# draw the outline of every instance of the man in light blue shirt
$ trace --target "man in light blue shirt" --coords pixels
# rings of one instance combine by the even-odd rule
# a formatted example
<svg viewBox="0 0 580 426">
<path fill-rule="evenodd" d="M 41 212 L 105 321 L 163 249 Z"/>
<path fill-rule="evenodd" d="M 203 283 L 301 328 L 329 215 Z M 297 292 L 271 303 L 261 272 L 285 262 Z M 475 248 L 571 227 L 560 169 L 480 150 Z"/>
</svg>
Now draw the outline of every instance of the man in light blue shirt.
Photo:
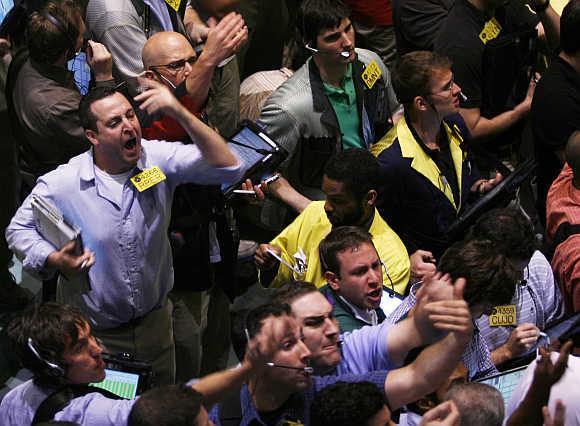
<svg viewBox="0 0 580 426">
<path fill-rule="evenodd" d="M 141 128 L 131 104 L 123 95 L 108 88 L 95 89 L 84 98 L 79 109 L 86 136 L 93 146 L 91 150 L 71 159 L 69 163 L 42 177 L 16 214 L 5 233 L 10 247 L 22 261 L 25 269 L 46 277 L 58 270 L 61 274 L 57 291 L 57 299 L 77 307 L 88 317 L 89 323 L 111 352 L 127 352 L 152 363 L 158 384 L 172 383 L 174 373 L 174 343 L 171 337 L 171 303 L 166 297 L 174 282 L 170 246 L 167 235 L 173 191 L 177 185 L 186 182 L 205 184 L 231 183 L 240 178 L 242 167 L 223 139 L 184 108 L 168 89 L 154 81 L 148 80 L 143 82 L 147 90 L 135 98 L 148 113 L 162 112 L 175 118 L 188 133 L 194 145 L 141 140 Z M 75 243 L 69 243 L 58 250 L 40 234 L 35 224 L 31 203 L 33 197 L 40 197 L 58 207 L 68 221 L 81 229 L 85 253 L 75 254 Z M 153 185 L 144 188 L 142 184 L 146 179 Z"/>
</svg>

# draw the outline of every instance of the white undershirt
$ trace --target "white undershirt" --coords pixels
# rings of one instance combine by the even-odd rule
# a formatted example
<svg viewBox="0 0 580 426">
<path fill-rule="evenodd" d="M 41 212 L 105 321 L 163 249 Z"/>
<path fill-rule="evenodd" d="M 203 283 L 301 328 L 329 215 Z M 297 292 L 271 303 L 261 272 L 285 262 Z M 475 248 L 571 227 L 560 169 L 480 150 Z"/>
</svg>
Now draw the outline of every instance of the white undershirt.
<svg viewBox="0 0 580 426">
<path fill-rule="evenodd" d="M 128 179 L 134 171 L 131 168 L 129 171 L 118 174 L 110 174 L 101 170 L 95 165 L 95 173 L 97 177 L 109 190 L 113 199 L 118 206 L 122 206 L 122 200 L 123 188 Z"/>
</svg>

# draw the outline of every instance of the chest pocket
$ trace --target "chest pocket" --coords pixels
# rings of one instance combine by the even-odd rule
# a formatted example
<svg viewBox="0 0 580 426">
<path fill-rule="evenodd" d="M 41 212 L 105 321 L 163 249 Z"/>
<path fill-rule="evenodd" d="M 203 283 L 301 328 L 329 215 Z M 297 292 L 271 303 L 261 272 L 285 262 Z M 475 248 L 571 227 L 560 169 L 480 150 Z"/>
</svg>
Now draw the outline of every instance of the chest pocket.
<svg viewBox="0 0 580 426">
<path fill-rule="evenodd" d="M 299 178 L 302 183 L 308 186 L 318 188 L 321 186 L 324 167 L 331 156 L 336 150 L 337 140 L 335 137 L 313 137 L 309 138 L 303 138 L 300 144 L 300 154 L 297 159 L 298 161 Z"/>
</svg>

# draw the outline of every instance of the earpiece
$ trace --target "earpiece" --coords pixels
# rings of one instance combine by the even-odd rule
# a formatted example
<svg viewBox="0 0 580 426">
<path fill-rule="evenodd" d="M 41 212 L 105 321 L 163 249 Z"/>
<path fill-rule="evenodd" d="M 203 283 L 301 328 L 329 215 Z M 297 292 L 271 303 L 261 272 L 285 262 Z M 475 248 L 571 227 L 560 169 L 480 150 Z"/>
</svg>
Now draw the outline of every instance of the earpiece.
<svg viewBox="0 0 580 426">
<path fill-rule="evenodd" d="M 29 336 L 27 343 L 27 345 L 31 352 L 41 363 L 45 365 L 48 370 L 50 375 L 54 377 L 65 377 L 65 371 L 62 367 L 43 358 L 40 354 L 35 347 L 31 338 Z"/>
</svg>

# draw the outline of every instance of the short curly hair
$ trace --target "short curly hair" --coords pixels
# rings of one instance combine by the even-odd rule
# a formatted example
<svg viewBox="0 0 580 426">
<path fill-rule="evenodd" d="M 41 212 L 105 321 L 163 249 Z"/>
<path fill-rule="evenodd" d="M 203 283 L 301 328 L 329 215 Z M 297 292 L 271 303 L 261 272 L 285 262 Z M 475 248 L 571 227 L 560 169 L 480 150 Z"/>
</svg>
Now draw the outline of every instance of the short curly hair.
<svg viewBox="0 0 580 426">
<path fill-rule="evenodd" d="M 378 413 L 382 408 L 386 406 L 386 400 L 383 392 L 370 382 L 363 381 L 354 383 L 340 382 L 325 388 L 317 394 L 311 406 L 311 424 L 319 426 L 342 426 L 363 425 Z"/>
<path fill-rule="evenodd" d="M 446 250 L 439 262 L 438 269 L 443 273 L 448 273 L 455 280 L 459 278 L 466 278 L 466 284 L 463 297 L 470 307 L 480 304 L 489 304 L 493 306 L 508 304 L 513 297 L 516 286 L 522 277 L 522 273 L 504 254 L 497 250 L 497 244 L 488 240 L 465 240 L 456 243 Z"/>
</svg>

